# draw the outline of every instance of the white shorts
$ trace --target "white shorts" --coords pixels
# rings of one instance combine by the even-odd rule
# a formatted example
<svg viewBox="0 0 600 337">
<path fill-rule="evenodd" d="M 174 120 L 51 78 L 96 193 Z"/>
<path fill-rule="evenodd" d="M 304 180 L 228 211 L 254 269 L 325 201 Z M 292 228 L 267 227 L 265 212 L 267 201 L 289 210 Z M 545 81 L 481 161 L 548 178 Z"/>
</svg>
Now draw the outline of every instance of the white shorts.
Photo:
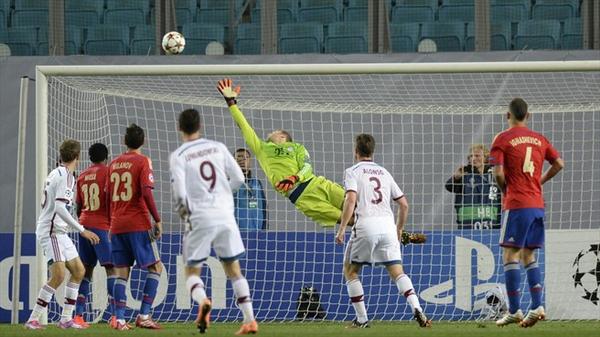
<svg viewBox="0 0 600 337">
<path fill-rule="evenodd" d="M 79 257 L 78 252 L 70 237 L 66 234 L 53 234 L 49 235 L 44 235 L 37 238 L 42 248 L 48 263 L 59 262 L 66 262 Z"/>
<path fill-rule="evenodd" d="M 183 257 L 186 264 L 191 267 L 195 267 L 201 265 L 211 254 L 211 245 L 217 256 L 220 260 L 225 262 L 237 260 L 244 255 L 245 251 L 244 245 L 242 241 L 239 229 L 234 223 L 233 225 L 221 225 L 209 227 L 197 228 L 193 229 L 185 234 L 183 240 Z"/>
<path fill-rule="evenodd" d="M 344 263 L 348 263 L 362 265 L 386 265 L 400 264 L 402 260 L 400 244 L 395 234 L 379 234 L 370 236 L 356 237 L 351 237 L 346 247 L 344 258 Z"/>
</svg>

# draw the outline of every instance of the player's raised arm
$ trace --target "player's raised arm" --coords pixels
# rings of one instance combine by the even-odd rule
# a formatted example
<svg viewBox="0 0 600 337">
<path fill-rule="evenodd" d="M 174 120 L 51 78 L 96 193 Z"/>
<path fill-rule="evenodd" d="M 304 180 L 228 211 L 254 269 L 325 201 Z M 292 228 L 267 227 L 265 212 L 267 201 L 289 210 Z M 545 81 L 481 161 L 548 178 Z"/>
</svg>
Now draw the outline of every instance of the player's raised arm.
<svg viewBox="0 0 600 337">
<path fill-rule="evenodd" d="M 261 149 L 262 142 L 239 108 L 237 106 L 237 97 L 239 96 L 241 88 L 238 86 L 234 88 L 233 83 L 231 79 L 224 79 L 218 82 L 217 88 L 224 97 L 234 120 L 240 129 L 245 140 L 252 152 L 256 155 L 257 157 Z"/>
</svg>

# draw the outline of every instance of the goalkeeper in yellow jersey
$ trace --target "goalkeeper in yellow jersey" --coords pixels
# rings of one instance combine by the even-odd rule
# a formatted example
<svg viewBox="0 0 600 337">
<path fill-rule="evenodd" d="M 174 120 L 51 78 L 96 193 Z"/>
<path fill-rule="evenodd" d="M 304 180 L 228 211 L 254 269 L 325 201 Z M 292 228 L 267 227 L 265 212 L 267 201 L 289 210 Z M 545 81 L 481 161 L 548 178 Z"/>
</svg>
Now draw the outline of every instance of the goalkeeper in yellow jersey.
<svg viewBox="0 0 600 337">
<path fill-rule="evenodd" d="M 283 130 L 274 130 L 268 137 L 266 141 L 259 138 L 238 107 L 236 99 L 240 92 L 240 86 L 234 88 L 231 79 L 224 79 L 218 82 L 218 90 L 224 97 L 234 120 L 239 127 L 248 146 L 255 156 L 272 186 L 280 193 L 285 196 L 305 215 L 325 227 L 332 227 L 340 221 L 345 192 L 342 186 L 321 176 L 316 176 L 313 172 L 308 151 L 303 145 L 292 141 L 290 134 Z"/>
</svg>

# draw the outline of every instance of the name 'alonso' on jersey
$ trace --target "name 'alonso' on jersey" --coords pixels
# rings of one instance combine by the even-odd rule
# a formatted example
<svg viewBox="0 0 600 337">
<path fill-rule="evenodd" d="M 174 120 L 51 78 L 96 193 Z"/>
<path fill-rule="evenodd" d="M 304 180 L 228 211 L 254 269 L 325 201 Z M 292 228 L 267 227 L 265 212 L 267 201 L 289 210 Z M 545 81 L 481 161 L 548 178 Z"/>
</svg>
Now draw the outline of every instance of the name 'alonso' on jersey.
<svg viewBox="0 0 600 337">
<path fill-rule="evenodd" d="M 233 190 L 237 190 L 244 182 L 244 175 L 233 157 L 222 143 L 203 138 L 183 143 L 171 156 L 170 161 L 172 186 L 174 190 L 174 194 L 180 203 L 185 203 L 190 213 L 190 219 L 194 226 L 209 227 L 219 225 L 235 225 Z"/>
<path fill-rule="evenodd" d="M 392 200 L 397 200 L 403 197 L 403 193 L 389 172 L 381 166 L 371 161 L 362 161 L 345 170 L 345 176 L 344 181 L 346 193 L 354 190 L 357 194 L 357 205 L 355 211 L 355 223 L 354 230 L 357 236 L 367 236 L 387 233 L 396 234 L 396 229 L 393 212 L 390 204 Z"/>
</svg>

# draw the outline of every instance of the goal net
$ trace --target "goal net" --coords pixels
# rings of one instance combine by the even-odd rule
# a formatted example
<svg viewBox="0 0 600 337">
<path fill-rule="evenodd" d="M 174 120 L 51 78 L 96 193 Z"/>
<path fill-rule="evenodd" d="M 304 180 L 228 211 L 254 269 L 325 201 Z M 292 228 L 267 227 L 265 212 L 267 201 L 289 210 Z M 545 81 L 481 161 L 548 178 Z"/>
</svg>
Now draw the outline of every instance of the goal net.
<svg viewBox="0 0 600 337">
<path fill-rule="evenodd" d="M 261 138 L 276 129 L 285 129 L 309 150 L 314 172 L 342 185 L 344 169 L 353 165 L 353 138 L 359 133 L 371 133 L 377 142 L 374 160 L 389 169 L 407 196 L 410 207 L 407 231 L 427 233 L 428 243 L 421 245 L 408 245 L 402 248 L 404 269 L 412 279 L 426 314 L 436 320 L 475 320 L 488 313 L 491 288 L 502 292 L 504 281 L 499 243 L 498 206 L 491 174 L 465 174 L 462 181 L 463 194 L 446 185 L 458 168 L 469 164 L 470 145 L 480 143 L 489 148 L 495 135 L 507 127 L 506 114 L 508 103 L 515 97 L 523 97 L 531 107 L 530 128 L 545 135 L 559 151 L 567 167 L 543 188 L 546 202 L 546 249 L 540 250 L 539 260 L 545 275 L 545 302 L 550 319 L 599 319 L 597 268 L 600 223 L 600 71 L 567 71 L 525 72 L 403 73 L 398 70 L 359 74 L 336 74 L 336 65 L 329 65 L 331 74 L 302 75 L 293 67 L 287 75 L 285 66 L 257 75 L 237 74 L 225 66 L 211 66 L 210 75 L 163 67 L 162 75 L 127 75 L 127 69 L 114 67 L 114 74 L 80 75 L 47 75 L 47 104 L 37 111 L 47 117 L 47 149 L 37 166 L 50 171 L 58 158 L 57 147 L 66 137 L 82 141 L 82 170 L 89 165 L 85 149 L 97 141 L 108 145 L 111 159 L 125 151 L 122 139 L 126 126 L 135 122 L 147 131 L 143 153 L 152 159 L 156 184 L 154 194 L 166 233 L 158 244 L 165 267 L 152 316 L 160 321 L 189 321 L 195 319 L 197 310 L 186 291 L 181 252 L 182 224 L 174 210 L 169 179 L 169 154 L 181 144 L 176 128 L 177 114 L 190 106 L 201 111 L 203 136 L 223 142 L 231 151 L 247 147 L 215 85 L 219 79 L 228 75 L 243 88 L 238 105 Z M 266 199 L 266 229 L 241 231 L 248 254 L 240 261 L 251 288 L 256 317 L 260 320 L 293 320 L 303 316 L 308 319 L 349 320 L 355 316 L 341 275 L 344 247 L 335 245 L 333 228 L 324 228 L 302 215 L 289 200 L 274 192 L 254 158 L 251 173 L 263 183 Z M 382 268 L 365 267 L 361 275 L 369 317 L 376 320 L 411 320 L 410 308 Z M 209 259 L 202 276 L 214 306 L 213 321 L 229 321 L 241 319 L 231 287 L 217 259 Z M 98 266 L 95 273 L 86 319 L 108 319 L 104 271 Z M 139 310 L 145 270 L 134 267 L 129 285 L 128 316 Z M 61 308 L 54 301 L 49 310 L 49 320 L 57 320 Z M 525 284 L 521 290 L 523 309 L 530 305 L 529 291 Z M 310 305 L 304 287 L 313 287 Z M 56 296 L 62 304 L 62 291 Z"/>
</svg>

